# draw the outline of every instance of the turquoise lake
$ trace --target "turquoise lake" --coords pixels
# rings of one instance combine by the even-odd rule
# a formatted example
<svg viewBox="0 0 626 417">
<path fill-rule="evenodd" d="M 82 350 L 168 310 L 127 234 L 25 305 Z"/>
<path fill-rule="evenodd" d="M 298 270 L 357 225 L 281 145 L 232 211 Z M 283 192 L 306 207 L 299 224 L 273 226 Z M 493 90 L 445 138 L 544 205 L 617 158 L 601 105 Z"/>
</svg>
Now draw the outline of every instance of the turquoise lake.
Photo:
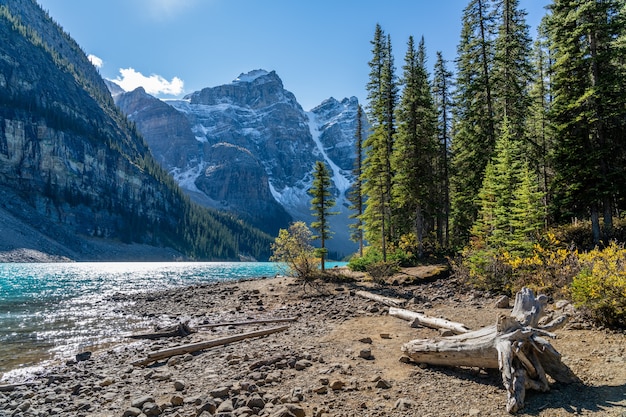
<svg viewBox="0 0 626 417">
<path fill-rule="evenodd" d="M 134 319 L 117 313 L 116 303 L 107 298 L 116 293 L 131 293 L 161 290 L 169 288 L 222 281 L 233 281 L 252 278 L 271 277 L 285 272 L 281 264 L 265 262 L 152 263 L 113 263 L 0 263 L 0 379 L 12 378 L 24 372 L 32 372 L 35 366 L 45 361 L 69 359 L 81 351 L 94 349 L 115 343 L 142 325 L 139 318 Z"/>
</svg>

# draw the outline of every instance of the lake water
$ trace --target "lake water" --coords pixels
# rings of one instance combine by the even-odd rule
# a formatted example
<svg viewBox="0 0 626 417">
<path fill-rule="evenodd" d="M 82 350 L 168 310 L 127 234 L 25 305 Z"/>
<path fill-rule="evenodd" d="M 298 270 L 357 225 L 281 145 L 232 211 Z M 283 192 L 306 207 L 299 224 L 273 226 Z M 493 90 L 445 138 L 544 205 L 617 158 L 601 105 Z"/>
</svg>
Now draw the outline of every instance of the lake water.
<svg viewBox="0 0 626 417">
<path fill-rule="evenodd" d="M 206 263 L 38 263 L 0 263 L 0 379 L 9 379 L 34 370 L 33 366 L 48 360 L 65 360 L 84 350 L 88 350 L 113 343 L 142 325 L 138 317 L 134 319 L 117 313 L 117 302 L 104 299 L 118 292 L 128 294 L 205 283 L 275 276 L 285 272 L 281 264 L 266 262 L 210 262 Z"/>
</svg>

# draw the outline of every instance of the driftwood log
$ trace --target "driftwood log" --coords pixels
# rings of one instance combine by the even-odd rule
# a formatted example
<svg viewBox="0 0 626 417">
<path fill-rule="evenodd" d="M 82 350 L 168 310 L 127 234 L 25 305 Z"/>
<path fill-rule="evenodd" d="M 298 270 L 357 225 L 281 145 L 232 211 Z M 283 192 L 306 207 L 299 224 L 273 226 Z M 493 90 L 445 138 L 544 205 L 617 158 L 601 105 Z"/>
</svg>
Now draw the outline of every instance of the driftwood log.
<svg viewBox="0 0 626 417">
<path fill-rule="evenodd" d="M 388 306 L 397 307 L 403 306 L 407 300 L 396 298 L 388 297 L 373 293 L 359 290 L 355 292 L 356 295 L 365 298 L 375 301 Z"/>
<path fill-rule="evenodd" d="M 157 361 L 178 355 L 195 352 L 213 347 L 225 345 L 250 338 L 266 336 L 267 335 L 287 330 L 289 326 L 281 326 L 262 330 L 249 332 L 248 332 L 211 340 L 189 344 L 161 350 L 149 353 L 146 359 L 143 359 L 132 362 L 133 365 L 138 366 L 143 366 L 151 363 Z"/>
<path fill-rule="evenodd" d="M 129 338 L 140 339 L 156 339 L 166 337 L 184 337 L 196 332 L 194 329 L 190 328 L 187 322 L 184 322 L 167 328 L 157 329 L 153 332 L 130 335 Z"/>
<path fill-rule="evenodd" d="M 460 366 L 499 369 L 502 375 L 503 383 L 507 391 L 507 401 L 506 408 L 509 413 L 514 413 L 524 407 L 526 388 L 544 392 L 549 390 L 548 375 L 558 382 L 565 383 L 581 382 L 578 378 L 561 360 L 561 356 L 544 337 L 556 337 L 550 332 L 565 324 L 567 317 L 560 317 L 541 327 L 538 322 L 544 314 L 544 310 L 547 304 L 547 298 L 544 294 L 536 297 L 531 289 L 523 288 L 516 296 L 515 305 L 510 315 L 503 314 L 498 317 L 496 324 L 471 332 L 442 338 L 438 340 L 424 339 L 410 341 L 402 347 L 403 352 L 415 362 L 447 366 Z"/>
<path fill-rule="evenodd" d="M 261 319 L 244 321 L 230 322 L 213 323 L 203 324 L 197 326 L 199 330 L 206 329 L 210 329 L 218 327 L 233 326 L 239 326 L 259 324 L 275 323 L 290 322 L 296 321 L 298 317 L 287 317 L 283 318 Z"/>
<path fill-rule="evenodd" d="M 389 307 L 389 315 L 421 325 L 421 326 L 438 329 L 444 329 L 449 330 L 456 334 L 461 334 L 468 333 L 470 330 L 464 324 L 450 321 L 445 319 L 428 316 L 420 313 L 393 307 Z"/>
</svg>

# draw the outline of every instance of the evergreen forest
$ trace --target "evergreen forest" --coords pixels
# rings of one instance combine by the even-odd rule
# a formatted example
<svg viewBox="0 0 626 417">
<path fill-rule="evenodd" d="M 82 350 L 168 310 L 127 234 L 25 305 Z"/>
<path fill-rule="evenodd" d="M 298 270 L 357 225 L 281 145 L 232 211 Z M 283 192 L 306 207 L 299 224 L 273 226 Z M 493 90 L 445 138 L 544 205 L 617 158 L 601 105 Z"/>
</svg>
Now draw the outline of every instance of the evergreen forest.
<svg viewBox="0 0 626 417">
<path fill-rule="evenodd" d="M 519 0 L 470 0 L 465 8 L 456 57 L 445 57 L 437 51 L 431 75 L 425 39 L 408 38 L 401 66 L 396 67 L 391 36 L 377 24 L 372 41 L 365 111 L 372 129 L 366 134 L 358 127 L 354 186 L 351 198 L 355 212 L 354 239 L 367 244 L 364 251 L 352 259 L 351 267 L 364 269 L 379 262 L 404 266 L 450 258 L 454 272 L 476 287 L 510 294 L 524 285 L 548 293 L 570 295 L 610 321 L 626 319 L 626 253 L 623 246 L 626 175 L 626 4 L 619 0 L 553 0 L 535 34 L 531 34 Z M 608 264 L 604 271 L 595 271 L 599 264 Z"/>
</svg>

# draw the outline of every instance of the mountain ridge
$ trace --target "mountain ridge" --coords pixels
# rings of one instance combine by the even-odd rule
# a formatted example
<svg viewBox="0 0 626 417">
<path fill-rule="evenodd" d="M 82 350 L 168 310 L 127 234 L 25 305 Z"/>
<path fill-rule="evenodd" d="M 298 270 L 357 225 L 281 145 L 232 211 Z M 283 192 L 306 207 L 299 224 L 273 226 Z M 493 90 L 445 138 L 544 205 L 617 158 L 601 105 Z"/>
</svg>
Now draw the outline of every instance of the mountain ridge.
<svg viewBox="0 0 626 417">
<path fill-rule="evenodd" d="M 258 69 L 241 74 L 230 83 L 201 89 L 180 99 L 159 100 L 179 113 L 169 112 L 151 96 L 140 89 L 114 96 L 115 101 L 129 118 L 135 122 L 148 143 L 155 157 L 195 201 L 205 205 L 230 211 L 275 236 L 280 228 L 286 228 L 292 220 L 312 221 L 309 190 L 315 161 L 323 160 L 331 170 L 339 214 L 331 219 L 335 233 L 335 238 L 328 242 L 331 250 L 341 257 L 352 253 L 357 246 L 349 239 L 349 215 L 347 193 L 353 181 L 352 169 L 355 158 L 356 117 L 359 104 L 355 96 L 339 101 L 331 97 L 309 111 L 304 111 L 293 94 L 284 88 L 282 81 L 275 71 Z M 177 134 L 164 133 L 161 125 L 166 125 Z M 264 215 L 254 217 L 260 211 Z"/>
<path fill-rule="evenodd" d="M 111 244 L 131 250 L 134 245 L 148 245 L 156 253 L 162 250 L 178 258 L 236 260 L 241 255 L 265 258 L 269 251 L 269 237 L 242 224 L 231 216 L 195 206 L 153 158 L 146 143 L 135 127 L 114 103 L 106 84 L 80 48 L 41 8 L 34 0 L 0 0 L 0 96 L 0 187 L 13 197 L 0 203 L 2 211 L 16 216 L 25 228 L 32 225 L 42 239 L 23 239 L 26 248 L 19 248 L 19 238 L 9 245 L 9 239 L 0 242 L 0 250 L 28 249 L 76 260 L 100 259 L 113 260 L 121 258 L 118 249 L 108 248 Z M 18 226 L 12 233 L 20 234 Z"/>
</svg>

